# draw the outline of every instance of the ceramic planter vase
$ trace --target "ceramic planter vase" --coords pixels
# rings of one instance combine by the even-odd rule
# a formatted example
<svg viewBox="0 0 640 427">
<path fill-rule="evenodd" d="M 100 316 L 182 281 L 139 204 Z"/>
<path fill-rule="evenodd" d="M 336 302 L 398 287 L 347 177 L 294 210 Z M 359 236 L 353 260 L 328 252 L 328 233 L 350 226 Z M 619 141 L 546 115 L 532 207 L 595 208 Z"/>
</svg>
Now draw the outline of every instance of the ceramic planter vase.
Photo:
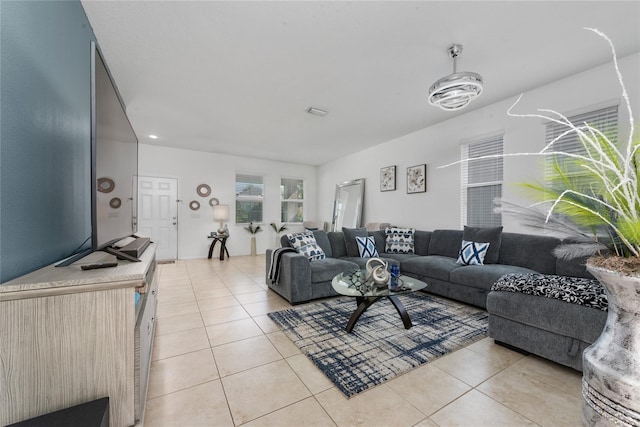
<svg viewBox="0 0 640 427">
<path fill-rule="evenodd" d="M 584 399 L 583 410 L 584 425 L 591 426 L 640 426 L 640 276 L 624 276 L 612 271 L 588 265 L 587 269 L 604 287 L 608 300 L 608 314 L 604 330 L 596 342 L 585 350 L 583 356 L 583 367 L 582 390 Z"/>
<path fill-rule="evenodd" d="M 256 256 L 256 238 L 257 237 L 253 236 L 251 238 L 251 256 Z"/>
</svg>

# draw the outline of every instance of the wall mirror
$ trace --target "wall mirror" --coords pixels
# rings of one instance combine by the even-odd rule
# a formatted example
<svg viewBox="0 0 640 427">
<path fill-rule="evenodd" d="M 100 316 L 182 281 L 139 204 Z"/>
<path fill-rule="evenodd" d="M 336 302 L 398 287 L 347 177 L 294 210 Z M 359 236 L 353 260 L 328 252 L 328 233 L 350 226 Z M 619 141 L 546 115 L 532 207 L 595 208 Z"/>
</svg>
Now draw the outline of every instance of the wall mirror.
<svg viewBox="0 0 640 427">
<path fill-rule="evenodd" d="M 358 179 L 341 183 L 336 185 L 332 222 L 332 231 L 340 231 L 343 227 L 352 228 L 356 228 L 361 226 L 362 221 L 364 190 L 364 179 Z"/>
</svg>

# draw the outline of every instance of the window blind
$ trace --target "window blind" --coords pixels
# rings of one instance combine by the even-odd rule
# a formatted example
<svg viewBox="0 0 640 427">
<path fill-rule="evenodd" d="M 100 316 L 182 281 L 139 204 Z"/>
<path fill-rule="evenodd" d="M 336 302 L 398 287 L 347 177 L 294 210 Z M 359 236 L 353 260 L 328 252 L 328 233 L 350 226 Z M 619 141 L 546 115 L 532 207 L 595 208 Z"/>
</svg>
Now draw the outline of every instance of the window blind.
<svg viewBox="0 0 640 427">
<path fill-rule="evenodd" d="M 615 143 L 617 139 L 618 123 L 618 105 L 604 108 L 589 112 L 568 117 L 569 121 L 578 126 L 587 123 L 605 134 L 611 141 Z M 585 149 L 579 137 L 574 131 L 563 136 L 555 142 L 550 149 L 553 151 L 560 151 L 572 154 L 586 154 Z M 548 182 L 553 174 L 555 162 L 558 162 L 564 169 L 568 169 L 570 175 L 573 168 L 576 175 L 578 172 L 578 165 L 575 159 L 564 156 L 545 156 L 545 180 Z M 548 122 L 546 125 L 545 146 L 568 130 L 566 126 L 553 122 Z M 586 185 L 590 184 L 585 182 Z"/>
<path fill-rule="evenodd" d="M 478 226 L 498 226 L 502 224 L 502 218 L 500 213 L 494 213 L 494 199 L 502 196 L 503 166 L 503 135 L 501 134 L 489 138 L 463 145 L 461 156 L 463 160 L 469 160 L 462 164 L 461 173 L 461 225 Z M 493 155 L 498 157 L 480 158 Z"/>
</svg>

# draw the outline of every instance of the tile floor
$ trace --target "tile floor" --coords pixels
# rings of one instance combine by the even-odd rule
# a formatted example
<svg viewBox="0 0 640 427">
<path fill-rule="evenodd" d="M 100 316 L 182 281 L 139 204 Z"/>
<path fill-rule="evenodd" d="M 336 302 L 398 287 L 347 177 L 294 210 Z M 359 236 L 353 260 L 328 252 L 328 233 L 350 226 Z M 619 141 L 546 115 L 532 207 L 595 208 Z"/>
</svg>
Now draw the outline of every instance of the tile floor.
<svg viewBox="0 0 640 427">
<path fill-rule="evenodd" d="M 561 426 L 581 426 L 580 373 L 533 356 L 525 356 L 496 345 L 488 338 L 439 359 L 348 400 L 291 342 L 265 314 L 290 307 L 288 303 L 266 287 L 264 276 L 266 258 L 246 256 L 224 260 L 188 260 L 160 266 L 159 312 L 152 361 L 144 427 L 248 426 Z"/>
</svg>

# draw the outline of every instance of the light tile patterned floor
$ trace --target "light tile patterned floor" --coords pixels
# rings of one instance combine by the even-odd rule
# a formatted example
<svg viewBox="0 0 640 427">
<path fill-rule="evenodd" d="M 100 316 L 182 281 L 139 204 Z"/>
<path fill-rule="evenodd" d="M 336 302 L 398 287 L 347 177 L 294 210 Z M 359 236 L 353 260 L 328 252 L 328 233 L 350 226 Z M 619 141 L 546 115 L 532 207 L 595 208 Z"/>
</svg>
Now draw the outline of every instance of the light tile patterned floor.
<svg viewBox="0 0 640 427">
<path fill-rule="evenodd" d="M 217 259 L 186 260 L 160 266 L 159 312 L 153 354 L 144 427 L 252 426 L 423 426 L 581 426 L 580 373 L 534 356 L 525 356 L 496 345 L 487 338 L 347 400 L 333 385 L 291 342 L 265 314 L 269 312 L 289 308 L 289 304 L 266 287 L 264 276 L 266 258 L 246 256 L 221 261 Z"/>
</svg>

